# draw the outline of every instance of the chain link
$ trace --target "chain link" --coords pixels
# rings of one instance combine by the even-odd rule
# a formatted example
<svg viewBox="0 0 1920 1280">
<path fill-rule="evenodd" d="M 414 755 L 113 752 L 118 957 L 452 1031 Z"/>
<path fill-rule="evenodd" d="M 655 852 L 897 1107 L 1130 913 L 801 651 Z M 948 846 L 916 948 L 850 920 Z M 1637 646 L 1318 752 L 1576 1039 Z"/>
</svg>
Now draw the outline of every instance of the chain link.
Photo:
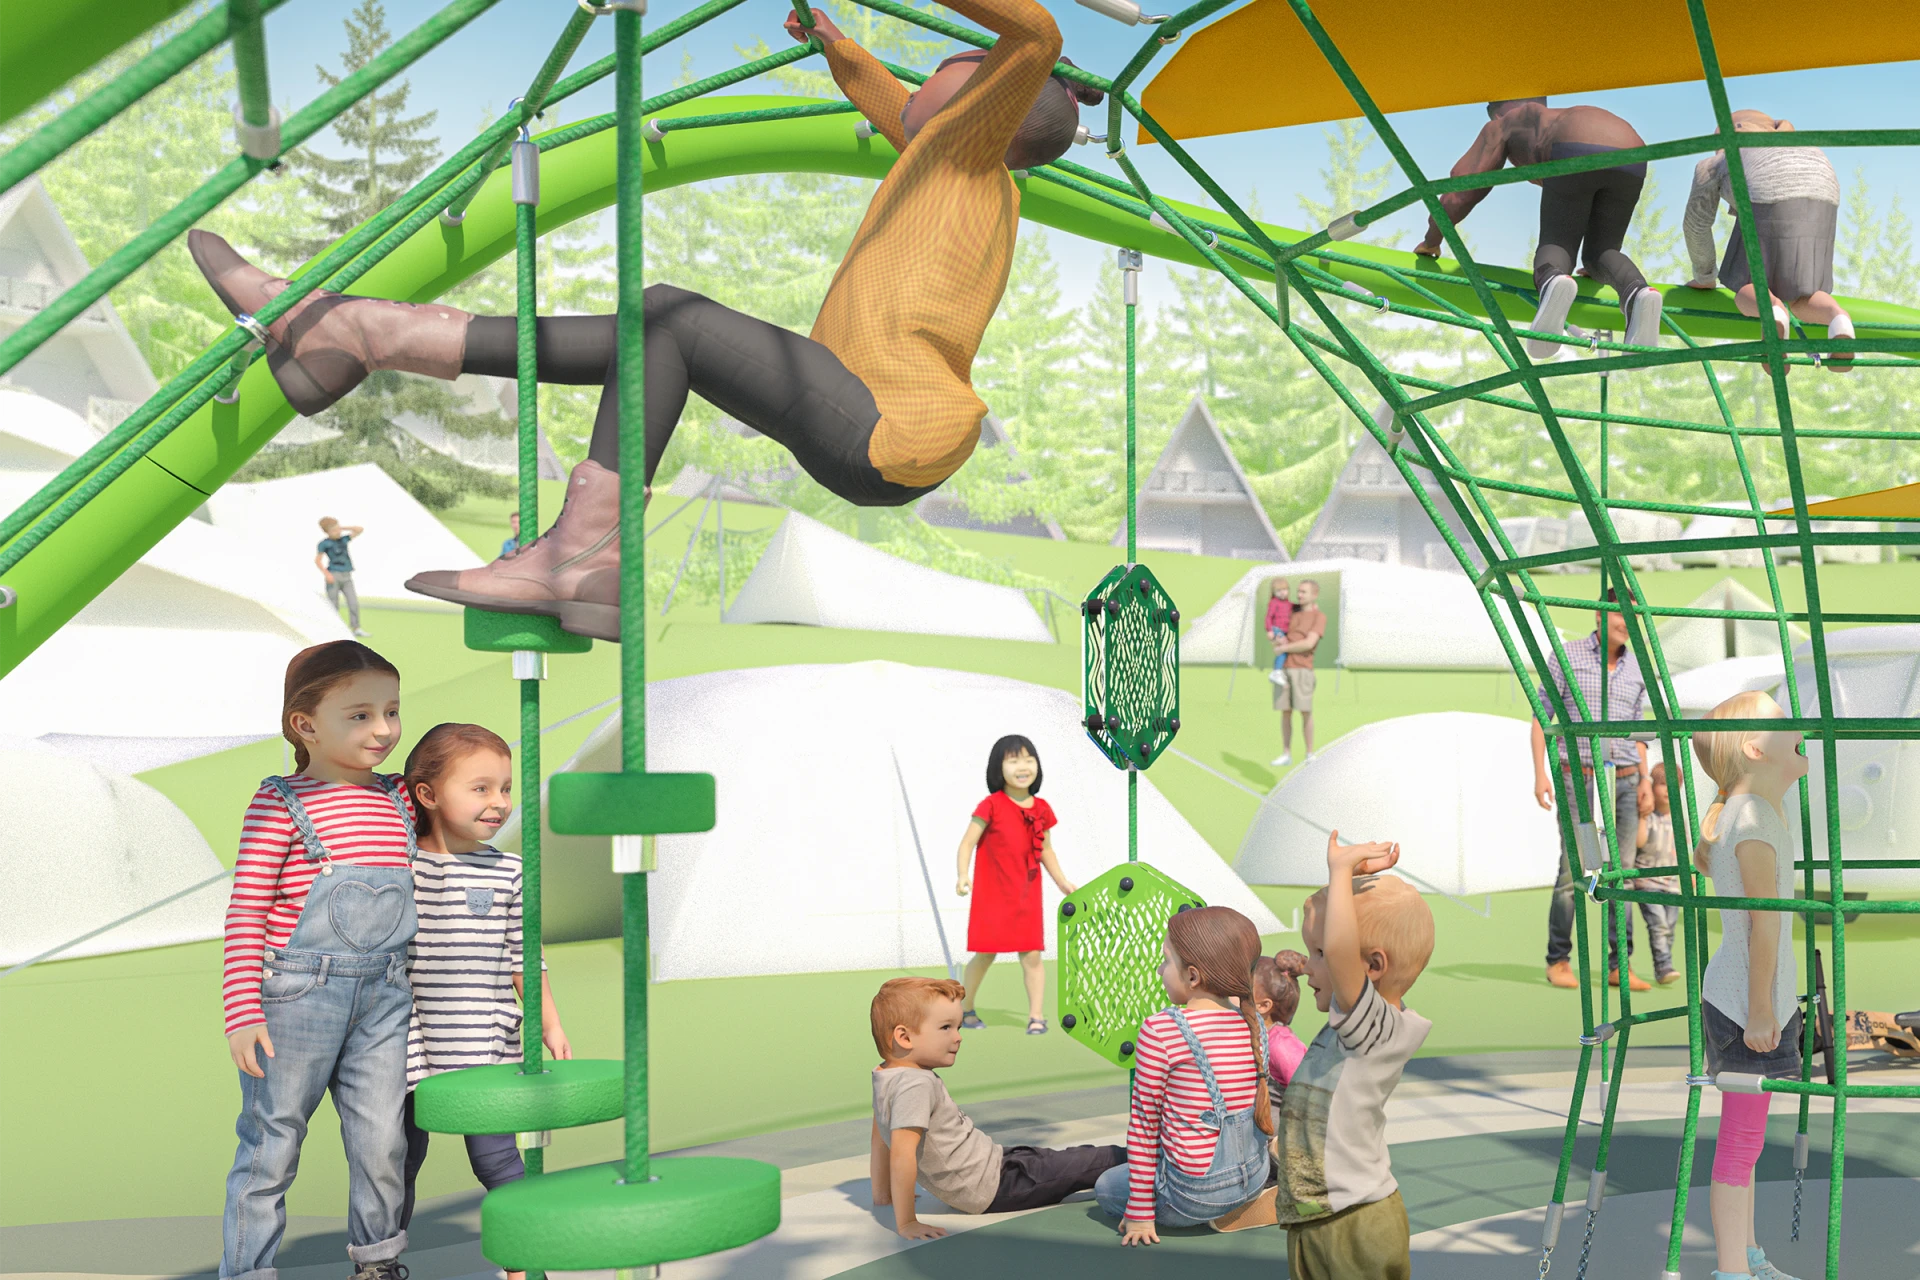
<svg viewBox="0 0 1920 1280">
<path fill-rule="evenodd" d="M 1551 1264 L 1552 1246 L 1544 1246 L 1539 1264 L 1538 1274 L 1539 1280 L 1546 1280 Z"/>
<path fill-rule="evenodd" d="M 1800 1238 L 1801 1226 L 1804 1171 L 1796 1168 L 1794 1182 L 1794 1201 L 1792 1225 L 1790 1240 L 1797 1243 Z"/>
<path fill-rule="evenodd" d="M 1579 1259 L 1576 1268 L 1576 1280 L 1585 1280 L 1598 1214 L 1597 1209 L 1588 1213 Z"/>
</svg>

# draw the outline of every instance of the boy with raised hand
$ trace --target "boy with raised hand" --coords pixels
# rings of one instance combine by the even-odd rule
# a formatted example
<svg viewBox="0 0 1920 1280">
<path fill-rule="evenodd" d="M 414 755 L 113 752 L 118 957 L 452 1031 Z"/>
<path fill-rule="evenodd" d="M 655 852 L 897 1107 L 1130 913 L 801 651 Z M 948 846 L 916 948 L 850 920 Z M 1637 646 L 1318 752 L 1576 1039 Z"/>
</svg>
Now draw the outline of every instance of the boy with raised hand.
<svg viewBox="0 0 1920 1280">
<path fill-rule="evenodd" d="M 870 1005 L 872 1034 L 883 1061 L 872 1073 L 874 1113 L 870 1157 L 873 1205 L 894 1207 L 896 1231 L 910 1241 L 946 1236 L 945 1229 L 918 1221 L 915 1212 L 916 1182 L 957 1212 L 970 1214 L 1010 1212 L 1055 1204 L 1074 1192 L 1089 1189 L 1103 1171 L 1126 1162 L 1126 1149 L 1116 1146 L 1082 1146 L 1058 1150 L 1024 1146 L 1002 1147 L 976 1128 L 952 1100 L 935 1069 L 953 1065 L 960 1045 L 965 988 L 953 980 L 907 977 L 885 982 Z"/>
<path fill-rule="evenodd" d="M 1385 1105 L 1406 1064 L 1427 1038 L 1432 1023 L 1404 1005 L 1404 996 L 1424 968 L 1434 946 L 1434 922 L 1427 904 L 1407 881 L 1383 875 L 1400 857 L 1397 843 L 1340 844 L 1335 830 L 1328 843 L 1329 884 L 1306 902 L 1301 936 L 1307 952 L 1306 977 L 1327 1020 L 1296 1069 L 1277 1112 L 1278 1187 L 1270 1219 L 1261 1199 L 1217 1227 L 1230 1230 L 1274 1219 L 1287 1230 L 1291 1280 L 1410 1280 L 1408 1217 L 1391 1170 L 1385 1134 Z"/>
<path fill-rule="evenodd" d="M 347 602 L 350 630 L 355 637 L 364 637 L 370 634 L 361 628 L 358 595 L 353 579 L 353 566 L 348 543 L 365 532 L 362 526 L 344 526 L 336 519 L 330 516 L 321 518 L 319 524 L 324 536 L 317 546 L 316 567 L 322 572 L 330 608 L 337 616 L 341 598 Z"/>
</svg>

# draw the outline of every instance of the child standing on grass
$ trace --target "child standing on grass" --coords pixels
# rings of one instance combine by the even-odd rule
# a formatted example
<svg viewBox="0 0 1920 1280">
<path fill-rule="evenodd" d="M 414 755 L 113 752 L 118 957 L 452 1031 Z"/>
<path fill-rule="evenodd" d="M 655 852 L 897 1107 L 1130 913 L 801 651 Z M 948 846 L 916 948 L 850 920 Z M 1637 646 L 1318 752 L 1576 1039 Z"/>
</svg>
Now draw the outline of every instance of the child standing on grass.
<svg viewBox="0 0 1920 1280">
<path fill-rule="evenodd" d="M 1715 897 L 1795 898 L 1794 851 L 1782 808 L 1785 796 L 1809 770 L 1800 732 L 1784 729 L 1772 731 L 1736 730 L 1695 734 L 1694 753 L 1720 790 L 1703 819 L 1694 865 L 1712 879 Z M 1777 911 L 1721 910 L 1722 940 L 1703 976 L 1701 1014 L 1708 1071 L 1798 1080 L 1803 1029 L 1793 965 L 1791 914 Z M 1766 1259 L 1755 1234 L 1754 1167 L 1763 1146 L 1771 1094 L 1724 1092 L 1709 1197 L 1717 1257 L 1715 1280 L 1792 1280 Z M 1711 710 L 1709 719 L 1764 719 L 1784 716 L 1781 707 L 1764 692 L 1745 692 Z"/>
<path fill-rule="evenodd" d="M 967 946 L 975 953 L 965 968 L 963 1028 L 978 1029 L 985 1025 L 975 1011 L 976 996 L 989 968 L 999 952 L 1012 951 L 1019 955 L 1029 1003 L 1027 1035 L 1045 1034 L 1048 1028 L 1043 1014 L 1044 974 L 1044 914 L 1039 875 L 1043 867 L 1063 895 L 1071 895 L 1078 887 L 1064 877 L 1051 843 L 1050 829 L 1058 823 L 1052 808 L 1038 795 L 1043 775 L 1035 746 L 1026 736 L 1006 735 L 993 744 L 986 769 L 987 798 L 978 805 L 957 852 L 957 895 L 968 896 L 973 886 L 968 867 L 977 846 L 979 854 L 979 893 L 972 898 Z"/>
<path fill-rule="evenodd" d="M 1158 1244 L 1157 1225 L 1194 1227 L 1237 1210 L 1256 1197 L 1269 1178 L 1271 1159 L 1266 1136 L 1274 1131 L 1264 1059 L 1267 1038 L 1253 1003 L 1252 974 L 1261 949 L 1253 922 L 1230 908 L 1216 906 L 1181 910 L 1170 919 L 1158 973 L 1174 1006 L 1148 1018 L 1138 1032 L 1127 1141 L 1128 1163 L 1100 1175 L 1094 1195 L 1102 1210 L 1120 1220 L 1123 1246 Z"/>
<path fill-rule="evenodd" d="M 1300 1000 L 1298 978 L 1306 969 L 1306 957 L 1297 951 L 1285 950 L 1270 958 L 1263 956 L 1256 962 L 1252 982 L 1255 1009 L 1267 1026 L 1267 1053 L 1271 1086 L 1278 1090 L 1285 1089 L 1306 1052 L 1306 1046 L 1290 1028 Z"/>
<path fill-rule="evenodd" d="M 413 1088 L 424 1078 L 447 1070 L 522 1061 L 522 860 L 488 845 L 511 813 L 512 759 L 507 743 L 490 730 L 475 724 L 442 723 L 421 738 L 406 762 L 406 787 L 418 817 L 419 852 L 413 867 L 419 929 L 409 949 L 408 970 L 415 993 L 407 1059 L 405 1195 L 400 1224 L 405 1228 L 413 1213 L 417 1177 L 428 1153 L 430 1134 L 415 1124 Z M 472 1172 L 487 1190 L 525 1176 L 513 1134 L 464 1136 Z M 543 966 L 541 1026 L 547 1054 L 560 1061 L 573 1057 Z"/>
<path fill-rule="evenodd" d="M 870 1005 L 871 1031 L 883 1061 L 872 1073 L 874 1121 L 871 1138 L 870 1169 L 873 1205 L 894 1207 L 896 1231 L 910 1241 L 946 1236 L 945 1229 L 917 1221 L 914 1188 L 921 1186 L 960 1213 L 1002 1213 L 1049 1206 L 1090 1187 L 1103 1172 L 1126 1161 L 1124 1148 L 1089 1144 L 1065 1149 L 1001 1146 L 979 1131 L 952 1100 L 936 1071 L 953 1065 L 960 1045 L 963 986 L 951 980 L 907 977 L 886 981 Z"/>
<path fill-rule="evenodd" d="M 271 1280 L 286 1219 L 285 1203 L 311 1116 L 331 1088 L 348 1167 L 348 1256 L 357 1268 L 352 1280 L 404 1280 L 397 1260 L 408 1242 L 402 1217 L 407 1031 L 412 1008 L 405 953 L 416 928 L 411 862 L 415 853 L 413 817 L 399 778 L 374 772 L 400 740 L 399 675 L 393 664 L 362 644 L 342 639 L 298 653 L 287 669 L 281 726 L 299 772 L 265 779 L 246 810 L 226 925 L 223 988 L 226 1029 L 242 1092 L 236 1157 L 227 1181 L 220 1276 L 225 1280 Z"/>
<path fill-rule="evenodd" d="M 316 566 L 322 572 L 329 606 L 336 616 L 343 597 L 348 607 L 349 627 L 355 637 L 364 637 L 369 634 L 361 628 L 359 602 L 353 578 L 354 569 L 349 545 L 352 539 L 365 533 L 362 526 L 344 526 L 333 517 L 324 517 L 318 522 L 325 537 L 317 545 Z"/>
</svg>

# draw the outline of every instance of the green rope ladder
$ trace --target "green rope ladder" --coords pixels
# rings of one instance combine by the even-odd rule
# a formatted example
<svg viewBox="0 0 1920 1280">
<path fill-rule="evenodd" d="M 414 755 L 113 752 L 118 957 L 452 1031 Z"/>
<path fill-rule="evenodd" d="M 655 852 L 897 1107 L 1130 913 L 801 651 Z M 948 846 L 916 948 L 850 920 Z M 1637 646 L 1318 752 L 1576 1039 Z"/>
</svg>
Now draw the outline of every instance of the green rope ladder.
<svg viewBox="0 0 1920 1280">
<path fill-rule="evenodd" d="M 1135 335 L 1141 250 L 1211 267 L 1276 325 L 1383 448 L 1469 577 L 1548 737 L 1556 774 L 1587 739 L 1655 737 L 1692 844 L 1702 808 L 1684 764 L 1695 731 L 1791 726 L 1805 731 L 1822 755 L 1828 854 L 1801 858 L 1801 897 L 1767 899 L 1708 896 L 1691 865 L 1628 870 L 1609 804 L 1560 806 L 1562 848 L 1586 892 L 1575 897 L 1582 1028 L 1573 1099 L 1547 1213 L 1539 1273 L 1548 1273 L 1566 1204 L 1582 1101 L 1595 1057 L 1610 1086 L 1590 1176 L 1581 1275 L 1600 1211 L 1625 1054 L 1635 1026 L 1685 1016 L 1691 1055 L 1666 1275 L 1676 1277 L 1703 1086 L 1700 993 L 1709 909 L 1792 911 L 1831 929 L 1833 1009 L 1846 1011 L 1846 913 L 1920 913 L 1918 901 L 1842 901 L 1845 869 L 1920 865 L 1841 856 L 1837 744 L 1920 736 L 1911 718 L 1836 716 L 1826 646 L 1828 624 L 1914 622 L 1920 612 L 1824 613 L 1816 548 L 1920 543 L 1914 531 L 1815 532 L 1808 516 L 1801 441 L 1920 441 L 1920 431 L 1799 425 L 1787 376 L 1847 349 L 1860 367 L 1915 368 L 1920 328 L 1910 310 L 1862 305 L 1857 339 L 1780 337 L 1772 325 L 1680 298 L 1664 314 L 1677 346 L 1641 349 L 1593 336 L 1582 357 L 1535 365 L 1514 322 L 1537 302 L 1524 274 L 1476 264 L 1438 200 L 1443 193 L 1724 149 L 1756 290 L 1766 288 L 1741 146 L 1920 146 L 1920 129 L 1735 135 L 1704 0 L 1686 0 L 1717 125 L 1712 133 L 1466 178 L 1427 178 L 1305 0 L 1286 0 L 1406 178 L 1405 189 L 1307 236 L 1256 222 L 1142 107 L 1130 89 L 1167 44 L 1237 0 L 1206 0 L 1145 24 L 1149 35 L 1113 80 L 1062 63 L 1056 73 L 1108 94 L 1106 154 L 1119 176 L 1062 159 L 1025 175 L 1084 207 L 1124 215 L 1120 267 L 1125 276 L 1127 557 L 1082 602 L 1085 727 L 1128 782 L 1129 858 L 1062 903 L 1061 1009 L 1068 1033 L 1119 1065 L 1130 1060 L 1132 1032 L 1159 1000 L 1150 966 L 1166 916 L 1199 900 L 1138 859 L 1138 780 L 1179 730 L 1177 608 L 1137 558 Z M 419 1120 L 435 1132 L 518 1133 L 531 1176 L 487 1195 L 482 1227 L 486 1256 L 512 1269 L 643 1269 L 744 1244 L 779 1225 L 779 1171 L 760 1162 L 699 1157 L 652 1161 L 649 1140 L 647 879 L 655 836 L 714 826 L 714 778 L 646 770 L 643 489 L 622 490 L 622 771 L 552 776 L 544 807 L 555 832 L 610 835 L 623 885 L 625 1044 L 620 1061 L 545 1061 L 541 1035 L 541 691 L 548 656 L 590 647 L 547 619 L 467 611 L 468 646 L 511 655 L 522 713 L 520 786 L 526 893 L 523 1062 L 436 1075 L 418 1088 Z M 101 496 L 142 479 L 128 472 L 210 403 L 234 405 L 266 328 L 317 288 L 343 290 L 422 233 L 455 236 L 487 179 L 510 167 L 519 326 L 519 513 L 524 537 L 537 533 L 536 237 L 581 211 L 541 208 L 539 156 L 610 130 L 642 144 L 618 147 L 616 209 L 620 344 L 643 342 L 643 160 L 671 134 L 858 113 L 850 102 L 793 103 L 695 115 L 670 109 L 820 52 L 814 40 L 646 98 L 641 58 L 743 3 L 709 0 L 644 35 L 645 0 L 571 4 L 555 46 L 515 107 L 388 207 L 301 270 L 287 290 L 222 338 L 0 524 L 0 578 Z M 236 77 L 236 158 L 0 344 L 2 375 L 261 172 L 498 2 L 456 0 L 282 123 L 270 104 L 262 20 L 286 0 L 229 0 L 0 157 L 0 190 L 34 173 L 195 60 L 230 42 Z M 1766 572 L 1770 610 L 1711 610 L 1650 605 L 1630 560 L 1679 549 L 1675 541 L 1623 541 L 1613 513 L 1724 514 L 1724 508 L 1622 498 L 1608 493 L 1609 434 L 1625 427 L 1724 436 L 1738 466 L 1753 534 L 1685 542 L 1685 549 L 1758 551 Z M 1654 623 L 1667 616 L 1770 622 L 1779 630 L 1789 703 L 1786 721 L 1706 721 L 1682 717 Z M 1588 901 L 1599 904 L 1602 932 L 1619 937 L 1623 903 L 1679 905 L 1687 1006 L 1637 1014 L 1624 986 L 1617 1015 L 1594 1007 Z M 1633 653 L 1648 682 L 1652 721 L 1614 723 L 1526 676 L 1566 657 L 1550 609 L 1624 612 Z M 1434 419 L 1466 402 L 1537 416 L 1565 477 L 1564 487 L 1477 474 L 1463 464 Z M 1505 371 L 1458 385 L 1390 368 L 1342 318 L 1352 306 L 1467 331 L 1486 339 Z M 1844 1048 L 1827 1046 L 1828 1084 L 1811 1080 L 1819 1019 L 1808 1016 L 1800 1081 L 1720 1081 L 1799 1096 L 1795 1232 L 1812 1097 L 1833 1099 L 1826 1275 L 1837 1277 L 1848 1099 L 1920 1096 L 1920 1086 L 1849 1082 Z M 1609 375 L 1667 365 L 1698 365 L 1716 402 L 1717 422 L 1610 413 Z M 1577 505 L 1598 545 L 1521 557 L 1497 519 L 1495 494 Z M 1418 204 L 1433 217 L 1458 265 L 1454 270 L 1336 245 L 1391 214 Z M 541 1156 L 552 1130 L 623 1119 L 625 1157 L 611 1164 L 546 1174 Z M 1177 206 L 1152 191 L 1121 140 L 1130 117 L 1215 204 Z M 1715 362 L 1758 363 L 1769 375 L 1777 427 L 1740 425 L 1714 373 Z M 1791 532 L 1769 533 L 1747 449 L 1778 441 L 1795 507 Z M 1621 604 L 1543 592 L 1537 572 L 1596 557 Z M 534 117 L 612 75 L 615 111 L 533 138 Z M 643 453 L 644 362 L 621 361 L 618 390 L 624 456 Z M 872 10 L 977 48 L 992 37 L 892 0 L 859 0 Z M 563 73 L 595 20 L 613 18 L 616 52 L 570 76 Z M 0 581 L 0 671 L 15 665 L 38 639 L 13 644 L 15 588 Z M 1599 375 L 1599 411 L 1556 406 L 1548 388 Z M 1802 706 L 1790 622 L 1808 624 L 1814 707 Z M 1786 607 L 1776 556 L 1798 555 L 1806 606 Z M 1582 423 L 1598 429 L 1597 482 L 1569 433 Z M 153 525 L 153 539 L 192 509 L 176 501 Z M 1797 796 L 1802 831 L 1815 830 L 1806 781 Z M 1665 877 L 1674 891 L 1629 889 L 1626 880 Z M 1810 990 L 1820 963 L 1810 926 L 1805 948 Z M 1605 329 L 1590 291 L 1575 315 Z M 258 375 L 245 379 L 250 396 L 278 395 Z M 804 27 L 815 23 L 806 0 L 792 0 Z M 1815 901 L 1815 873 L 1827 874 L 1828 898 Z M 157 4 L 148 24 L 180 7 Z"/>
</svg>

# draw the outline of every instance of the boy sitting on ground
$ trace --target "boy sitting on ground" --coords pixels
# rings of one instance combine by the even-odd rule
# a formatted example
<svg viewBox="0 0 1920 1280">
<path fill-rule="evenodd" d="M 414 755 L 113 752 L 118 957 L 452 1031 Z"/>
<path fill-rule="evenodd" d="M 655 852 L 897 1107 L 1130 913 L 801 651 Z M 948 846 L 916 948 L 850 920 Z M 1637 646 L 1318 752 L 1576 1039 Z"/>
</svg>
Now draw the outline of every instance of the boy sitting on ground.
<svg viewBox="0 0 1920 1280">
<path fill-rule="evenodd" d="M 1407 1062 L 1424 1042 L 1432 1023 L 1404 1006 L 1403 998 L 1428 961 L 1434 945 L 1434 917 L 1416 890 L 1402 879 L 1380 875 L 1398 861 L 1398 844 L 1340 845 L 1335 831 L 1328 840 L 1329 884 L 1306 902 L 1301 937 L 1307 949 L 1306 976 L 1319 1009 L 1330 1016 L 1296 1069 L 1277 1111 L 1277 1187 L 1217 1227 L 1226 1231 L 1276 1221 L 1288 1231 L 1289 1276 L 1296 1280 L 1408 1280 L 1411 1272 L 1407 1214 L 1391 1170 L 1385 1135 L 1385 1105 Z"/>
<path fill-rule="evenodd" d="M 1081 1146 L 1059 1150 L 1024 1146 L 1002 1147 L 976 1128 L 952 1100 L 935 1070 L 953 1065 L 960 1045 L 965 988 L 956 981 L 907 976 L 884 982 L 870 1008 L 872 1035 L 883 1060 L 873 1073 L 873 1121 L 870 1168 L 874 1206 L 894 1206 L 896 1231 L 911 1241 L 947 1235 L 943 1228 L 919 1222 L 914 1211 L 916 1182 L 957 1212 L 970 1214 L 1011 1212 L 1056 1204 L 1074 1192 L 1090 1189 L 1103 1171 L 1126 1163 L 1126 1149 L 1116 1146 Z"/>
</svg>

